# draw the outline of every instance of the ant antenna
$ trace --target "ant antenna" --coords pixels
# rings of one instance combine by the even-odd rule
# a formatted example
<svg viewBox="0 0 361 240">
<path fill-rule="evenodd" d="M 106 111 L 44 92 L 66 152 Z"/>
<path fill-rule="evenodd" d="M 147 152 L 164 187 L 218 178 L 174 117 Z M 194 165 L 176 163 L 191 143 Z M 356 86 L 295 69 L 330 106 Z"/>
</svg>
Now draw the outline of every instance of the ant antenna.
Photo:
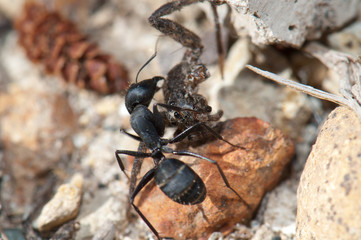
<svg viewBox="0 0 361 240">
<path fill-rule="evenodd" d="M 144 68 L 146 66 L 156 57 L 157 53 L 157 49 L 158 43 L 160 38 L 158 38 L 155 45 L 155 51 L 154 53 L 139 70 L 136 76 L 136 82 L 137 84 L 137 80 L 140 73 Z"/>
</svg>

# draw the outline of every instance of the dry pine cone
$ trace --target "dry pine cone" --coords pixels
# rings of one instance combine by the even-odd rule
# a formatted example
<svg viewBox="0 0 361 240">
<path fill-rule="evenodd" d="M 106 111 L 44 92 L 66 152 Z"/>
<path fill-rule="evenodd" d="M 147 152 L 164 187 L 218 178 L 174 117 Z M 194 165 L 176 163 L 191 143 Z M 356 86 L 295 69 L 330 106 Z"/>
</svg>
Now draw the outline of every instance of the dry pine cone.
<svg viewBox="0 0 361 240">
<path fill-rule="evenodd" d="M 56 12 L 51 12 L 43 5 L 32 2 L 26 2 L 22 15 L 15 21 L 15 27 L 19 33 L 19 42 L 25 49 L 28 57 L 35 62 L 40 62 L 48 73 L 61 75 L 65 81 L 73 83 L 82 88 L 90 89 L 103 94 L 118 92 L 126 89 L 129 84 L 127 71 L 123 65 L 117 62 L 109 55 L 102 53 L 98 46 L 94 43 L 89 42 L 86 35 L 82 34 L 72 22 L 66 19 Z"/>
</svg>

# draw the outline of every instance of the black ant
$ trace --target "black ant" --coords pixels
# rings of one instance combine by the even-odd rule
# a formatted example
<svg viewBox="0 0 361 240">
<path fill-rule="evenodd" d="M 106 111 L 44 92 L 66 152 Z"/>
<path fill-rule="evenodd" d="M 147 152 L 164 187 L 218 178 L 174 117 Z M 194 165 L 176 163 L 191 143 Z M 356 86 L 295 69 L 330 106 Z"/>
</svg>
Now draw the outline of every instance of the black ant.
<svg viewBox="0 0 361 240">
<path fill-rule="evenodd" d="M 165 157 L 163 153 L 170 153 L 176 155 L 190 156 L 199 158 L 208 161 L 216 166 L 226 186 L 237 195 L 240 200 L 249 208 L 249 206 L 243 199 L 230 185 L 224 173 L 216 161 L 195 153 L 188 151 L 177 151 L 167 147 L 168 144 L 182 141 L 190 132 L 186 130 L 171 139 L 166 139 L 162 138 L 165 129 L 165 125 L 161 114 L 157 109 L 157 104 L 154 104 L 152 113 L 148 107 L 157 89 L 157 82 L 164 79 L 162 77 L 154 77 L 151 79 L 145 80 L 131 85 L 126 95 L 125 100 L 126 107 L 131 115 L 130 120 L 131 126 L 138 136 L 122 131 L 127 135 L 143 143 L 150 151 L 150 153 L 138 151 L 116 150 L 115 155 L 120 168 L 124 172 L 126 171 L 119 155 L 122 154 L 133 156 L 137 158 L 143 158 L 152 157 L 155 166 L 145 174 L 135 188 L 130 194 L 130 203 L 139 215 L 159 240 L 160 237 L 157 231 L 134 203 L 134 200 L 137 195 L 153 178 L 164 194 L 174 201 L 184 205 L 192 205 L 202 203 L 206 196 L 206 188 L 200 177 L 187 165 L 178 159 Z M 135 183 L 135 176 L 131 176 L 131 185 Z"/>
<path fill-rule="evenodd" d="M 216 166 L 226 186 L 249 208 L 247 203 L 230 185 L 224 173 L 216 161 L 190 151 L 174 150 L 166 145 L 180 142 L 201 127 L 209 131 L 218 138 L 232 145 L 203 122 L 216 121 L 222 116 L 221 112 L 211 116 L 211 108 L 204 97 L 196 93 L 198 84 L 208 78 L 209 74 L 205 66 L 198 61 L 203 47 L 198 36 L 175 22 L 160 17 L 168 14 L 185 6 L 200 1 L 190 0 L 186 1 L 175 1 L 165 4 L 153 13 L 149 20 L 154 27 L 189 48 L 184 56 L 184 60 L 173 68 L 169 73 L 163 89 L 165 93 L 168 91 L 169 95 L 165 94 L 167 100 L 166 104 L 158 103 L 153 105 L 153 112 L 147 109 L 157 89 L 157 84 L 163 77 L 155 77 L 131 85 L 126 95 L 125 100 L 126 107 L 131 116 L 130 121 L 132 127 L 138 136 L 122 131 L 134 139 L 141 141 L 137 151 L 115 150 L 115 156 L 121 169 L 126 175 L 124 166 L 119 155 L 123 154 L 135 157 L 130 178 L 130 203 L 139 215 L 159 240 L 160 236 L 157 231 L 134 203 L 135 197 L 153 178 L 164 194 L 177 203 L 188 205 L 198 204 L 204 201 L 206 194 L 206 188 L 200 177 L 187 165 L 178 159 L 164 157 L 166 153 L 195 157 L 208 161 Z M 158 111 L 158 106 L 165 108 L 169 111 L 175 111 L 174 117 L 178 119 L 175 123 L 169 125 L 178 126 L 178 131 L 172 139 L 162 139 L 165 129 L 165 120 L 171 121 L 171 117 L 164 118 L 164 114 Z M 136 186 L 136 176 L 139 174 L 143 158 L 152 157 L 155 166 L 146 173 Z M 169 100 L 177 96 L 181 95 L 175 104 Z M 221 2 L 212 1 L 212 6 Z M 139 71 L 150 62 L 154 55 Z M 151 152 L 143 152 L 146 148 Z M 185 92 L 179 90 L 185 88 Z M 178 74 L 182 76 L 172 76 Z"/>
<path fill-rule="evenodd" d="M 191 131 L 194 133 L 190 136 L 203 140 L 203 136 L 201 137 L 195 133 L 205 129 L 215 137 L 224 141 L 233 146 L 245 149 L 242 147 L 236 146 L 224 139 L 214 130 L 205 123 L 210 122 L 214 122 L 219 120 L 223 116 L 223 111 L 219 110 L 216 114 L 211 114 L 212 107 L 208 105 L 207 101 L 205 97 L 197 93 L 199 84 L 207 79 L 210 75 L 206 67 L 200 61 L 200 57 L 202 52 L 203 46 L 200 39 L 196 34 L 179 24 L 163 17 L 188 5 L 198 2 L 204 2 L 197 0 L 180 0 L 166 3 L 153 13 L 149 19 L 150 24 L 164 34 L 170 37 L 184 46 L 188 48 L 185 53 L 182 62 L 173 67 L 169 72 L 166 80 L 162 86 L 165 100 L 165 104 L 157 104 L 167 109 L 166 116 L 167 126 L 178 127 L 174 134 L 178 134 L 184 131 Z M 220 30 L 216 9 L 215 6 L 225 3 L 224 1 L 210 1 L 215 16 L 217 32 L 218 48 L 221 49 Z M 223 59 L 223 54 L 219 54 L 221 59 Z M 220 61 L 222 70 L 223 61 Z M 223 51 L 219 50 L 220 53 Z M 188 130 L 190 128 L 193 130 Z"/>
</svg>

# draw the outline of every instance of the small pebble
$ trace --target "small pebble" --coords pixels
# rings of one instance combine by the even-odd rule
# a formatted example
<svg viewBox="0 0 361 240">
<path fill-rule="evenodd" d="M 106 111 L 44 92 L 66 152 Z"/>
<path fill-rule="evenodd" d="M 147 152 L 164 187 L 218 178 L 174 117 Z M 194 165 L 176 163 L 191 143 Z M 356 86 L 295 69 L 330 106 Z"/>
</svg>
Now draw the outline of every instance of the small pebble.
<svg viewBox="0 0 361 240">
<path fill-rule="evenodd" d="M 54 196 L 43 208 L 39 216 L 34 223 L 33 227 L 41 232 L 47 231 L 51 230 L 76 217 L 78 213 L 80 205 L 82 194 L 83 176 L 79 174 L 75 174 L 72 179 L 70 183 L 61 185 Z"/>
</svg>

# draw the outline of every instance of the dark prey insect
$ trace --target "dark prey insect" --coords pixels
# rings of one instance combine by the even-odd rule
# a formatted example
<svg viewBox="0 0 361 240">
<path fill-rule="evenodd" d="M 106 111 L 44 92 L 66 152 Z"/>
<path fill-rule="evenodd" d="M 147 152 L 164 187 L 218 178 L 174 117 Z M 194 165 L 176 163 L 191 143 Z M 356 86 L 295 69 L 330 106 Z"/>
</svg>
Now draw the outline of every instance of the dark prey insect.
<svg viewBox="0 0 361 240">
<path fill-rule="evenodd" d="M 204 139 L 203 132 L 199 132 L 204 129 L 217 138 L 222 140 L 233 146 L 236 146 L 221 137 L 216 131 L 206 124 L 207 123 L 218 121 L 223 116 L 223 111 L 219 110 L 216 114 L 211 114 L 212 107 L 208 105 L 206 98 L 198 93 L 198 85 L 207 79 L 210 75 L 205 65 L 201 63 L 200 58 L 203 48 L 200 38 L 196 34 L 177 23 L 168 19 L 162 17 L 180 9 L 183 7 L 201 1 L 197 0 L 185 0 L 181 1 L 173 1 L 165 4 L 153 13 L 149 19 L 151 25 L 166 35 L 188 48 L 185 53 L 182 62 L 173 67 L 169 72 L 167 77 L 163 85 L 163 91 L 165 100 L 165 104 L 157 104 L 168 110 L 165 112 L 166 118 L 166 125 L 176 127 L 175 135 L 180 133 L 191 127 L 193 133 L 188 136 L 195 140 Z M 222 1 L 210 1 L 215 16 L 217 29 L 220 29 L 218 21 L 218 16 L 215 9 L 216 5 L 225 3 Z M 218 45 L 221 46 L 220 42 Z"/>
<path fill-rule="evenodd" d="M 130 194 L 130 203 L 139 215 L 155 235 L 160 239 L 158 232 L 135 204 L 134 200 L 138 193 L 154 178 L 156 183 L 163 192 L 166 195 L 175 202 L 186 205 L 191 205 L 200 203 L 206 198 L 206 188 L 200 177 L 187 165 L 178 159 L 165 157 L 164 154 L 169 153 L 176 155 L 182 155 L 195 157 L 208 161 L 216 166 L 226 186 L 237 195 L 240 200 L 249 208 L 248 204 L 243 199 L 230 185 L 225 175 L 217 162 L 211 159 L 189 151 L 180 151 L 174 150 L 166 145 L 182 141 L 190 132 L 185 130 L 173 138 L 169 139 L 162 138 L 165 129 L 165 125 L 161 115 L 157 109 L 157 105 L 153 105 L 153 113 L 148 108 L 151 100 L 156 91 L 156 83 L 164 78 L 160 77 L 153 77 L 152 79 L 144 80 L 138 83 L 132 84 L 128 91 L 125 99 L 126 107 L 131 115 L 130 120 L 131 126 L 138 136 L 133 135 L 124 131 L 127 135 L 143 143 L 148 148 L 150 152 L 146 152 L 122 150 L 116 150 L 115 155 L 120 168 L 124 172 L 124 166 L 119 155 L 123 154 L 133 156 L 137 158 L 143 158 L 152 157 L 155 166 L 145 174 L 135 188 Z M 135 177 L 131 175 L 131 181 L 135 181 Z"/>
</svg>

